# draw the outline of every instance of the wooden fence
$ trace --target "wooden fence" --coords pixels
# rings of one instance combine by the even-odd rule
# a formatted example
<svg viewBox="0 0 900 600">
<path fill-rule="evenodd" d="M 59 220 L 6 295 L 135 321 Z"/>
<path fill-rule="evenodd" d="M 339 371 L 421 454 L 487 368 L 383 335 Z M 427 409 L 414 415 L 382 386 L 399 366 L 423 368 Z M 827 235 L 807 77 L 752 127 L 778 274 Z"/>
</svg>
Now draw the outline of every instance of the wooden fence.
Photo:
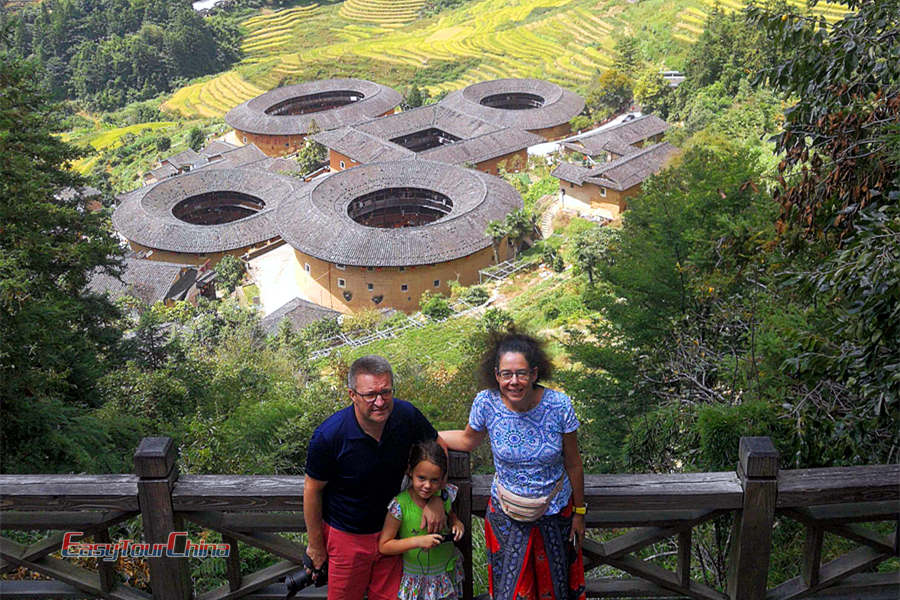
<svg viewBox="0 0 900 600">
<path fill-rule="evenodd" d="M 587 596 L 603 598 L 692 598 L 704 600 L 790 600 L 796 598 L 895 600 L 900 597 L 900 571 L 876 572 L 876 566 L 898 555 L 898 526 L 900 522 L 900 465 L 890 465 L 778 471 L 778 455 L 769 438 L 742 438 L 735 472 L 711 473 L 592 475 L 586 477 L 587 525 L 592 533 L 585 543 L 586 568 L 609 565 L 628 577 L 589 579 Z M 169 438 L 144 438 L 134 456 L 135 474 L 118 475 L 0 475 L 0 530 L 44 530 L 56 533 L 28 547 L 0 536 L 0 574 L 24 567 L 49 580 L 0 581 L 0 598 L 86 598 L 185 600 L 196 597 L 206 600 L 237 598 L 282 599 L 286 590 L 280 580 L 299 566 L 304 547 L 277 533 L 303 531 L 302 505 L 303 479 L 297 476 L 178 475 L 176 447 Z M 152 594 L 127 586 L 110 561 L 100 561 L 96 571 L 50 555 L 60 550 L 64 531 L 79 531 L 99 542 L 110 542 L 109 528 L 136 515 L 141 515 L 145 543 L 165 543 L 172 531 L 185 531 L 185 521 L 219 532 L 232 551 L 226 560 L 227 584 L 215 590 L 195 595 L 186 559 L 166 557 L 148 559 Z M 692 578 L 693 528 L 724 515 L 732 515 L 727 588 L 722 592 Z M 490 491 L 490 475 L 470 475 L 468 454 L 451 453 L 451 479 L 460 489 L 455 510 L 469 526 L 459 545 L 466 561 L 466 598 L 472 598 L 471 517 L 484 515 Z M 798 561 L 800 576 L 770 588 L 767 581 L 774 528 L 789 518 L 805 527 L 805 545 Z M 281 560 L 252 574 L 242 572 L 238 541 L 269 552 Z M 672 571 L 639 556 L 641 550 L 667 538 L 678 542 Z M 823 564 L 823 540 L 826 533 L 851 541 L 856 548 Z M 887 521 L 892 532 L 886 537 L 859 523 Z M 324 588 L 306 588 L 298 597 L 325 597 Z M 597 529 L 626 532 L 597 542 Z"/>
</svg>

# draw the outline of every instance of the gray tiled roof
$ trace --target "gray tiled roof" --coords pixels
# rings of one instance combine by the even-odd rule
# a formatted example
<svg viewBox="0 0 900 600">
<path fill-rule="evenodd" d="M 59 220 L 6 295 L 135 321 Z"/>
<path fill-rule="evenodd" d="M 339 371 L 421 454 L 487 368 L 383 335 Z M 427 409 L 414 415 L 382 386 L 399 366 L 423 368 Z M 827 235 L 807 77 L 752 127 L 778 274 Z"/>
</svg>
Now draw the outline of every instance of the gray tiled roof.
<svg viewBox="0 0 900 600">
<path fill-rule="evenodd" d="M 292 135 L 308 133 L 311 121 L 315 121 L 320 130 L 335 129 L 379 116 L 395 108 L 402 100 L 400 93 L 386 86 L 362 79 L 330 79 L 277 88 L 244 102 L 227 113 L 225 119 L 228 125 L 238 130 L 252 133 L 272 135 Z M 364 96 L 361 100 L 333 109 L 299 115 L 270 115 L 265 112 L 285 100 L 317 93 L 344 90 L 359 92 Z"/>
<path fill-rule="evenodd" d="M 200 150 L 199 153 L 203 156 L 208 158 L 219 155 L 239 147 L 224 140 L 214 140 Z"/>
<path fill-rule="evenodd" d="M 677 148 L 666 142 L 662 142 L 642 149 L 635 153 L 623 157 L 614 161 L 591 168 L 569 163 L 560 163 L 551 174 L 559 179 L 582 185 L 586 182 L 620 191 L 626 190 L 640 183 L 649 176 L 661 170 L 673 154 L 677 152 Z"/>
<path fill-rule="evenodd" d="M 541 137 L 523 130 L 497 126 L 470 115 L 436 104 L 422 107 L 358 124 L 354 126 L 321 133 L 313 137 L 316 141 L 362 164 L 373 162 L 419 158 L 457 164 L 468 162 L 476 163 L 520 150 L 545 141 Z M 436 128 L 462 139 L 460 141 L 416 153 L 389 140 L 429 128 Z"/>
<path fill-rule="evenodd" d="M 236 249 L 276 237 L 275 210 L 281 201 L 305 185 L 301 181 L 255 169 L 223 169 L 208 167 L 166 179 L 160 182 L 137 189 L 124 195 L 112 218 L 115 228 L 129 240 L 154 249 L 188 253 L 208 253 Z M 257 197 L 265 203 L 265 208 L 246 218 L 220 225 L 196 225 L 177 219 L 172 213 L 173 206 L 192 196 L 215 191 L 234 191 Z"/>
<path fill-rule="evenodd" d="M 266 159 L 268 156 L 253 143 L 242 146 L 234 147 L 221 154 L 221 159 L 204 166 L 207 168 L 218 168 L 223 169 L 232 168 L 236 168 L 250 165 Z"/>
<path fill-rule="evenodd" d="M 438 147 L 419 153 L 420 158 L 461 165 L 467 162 L 477 163 L 518 151 L 543 142 L 543 137 L 524 130 L 509 128 L 505 128 L 451 144 Z"/>
<path fill-rule="evenodd" d="M 621 123 L 599 131 L 593 134 L 579 136 L 577 140 L 562 144 L 565 148 L 592 156 L 608 151 L 621 156 L 637 152 L 638 148 L 631 145 L 663 133 L 670 127 L 663 119 L 653 115 L 643 115 L 630 121 Z"/>
<path fill-rule="evenodd" d="M 149 304 L 165 300 L 169 292 L 180 276 L 182 270 L 189 267 L 185 265 L 134 258 L 124 259 L 124 268 L 120 278 L 99 271 L 92 275 L 88 284 L 88 289 L 96 293 L 106 293 L 114 299 L 127 295 L 135 297 Z"/>
<path fill-rule="evenodd" d="M 500 126 L 524 129 L 531 131 L 556 126 L 567 122 L 582 111 L 585 104 L 583 99 L 574 93 L 548 81 L 533 79 L 500 79 L 476 83 L 465 88 L 449 93 L 439 104 L 457 111 L 477 117 L 483 120 Z M 500 109 L 482 105 L 480 101 L 488 96 L 504 93 L 526 93 L 540 96 L 545 101 L 541 107 L 521 110 Z"/>
<path fill-rule="evenodd" d="M 336 173 L 306 188 L 289 202 L 282 203 L 277 210 L 278 229 L 285 240 L 296 249 L 328 262 L 358 266 L 410 266 L 436 263 L 463 257 L 491 245 L 491 239 L 483 233 L 489 221 L 503 219 L 510 212 L 522 207 L 522 199 L 512 186 L 499 178 L 476 171 L 442 163 L 420 160 L 407 160 L 397 162 L 368 164 Z M 391 229 L 363 226 L 348 216 L 348 204 L 359 196 L 382 189 L 400 187 L 423 188 L 444 194 L 454 203 L 448 215 L 426 225 Z"/>
<path fill-rule="evenodd" d="M 164 164 L 157 168 L 153 169 L 148 173 L 156 179 L 159 180 L 169 177 L 178 173 L 178 170 L 174 167 L 168 164 Z"/>
<path fill-rule="evenodd" d="M 162 162 L 167 162 L 177 169 L 180 169 L 187 166 L 193 167 L 198 165 L 205 164 L 207 161 L 206 157 L 202 156 L 191 148 L 188 149 L 163 159 Z"/>
<path fill-rule="evenodd" d="M 415 153 L 399 145 L 352 127 L 346 127 L 314 135 L 313 139 L 326 147 L 342 154 L 359 163 L 366 164 L 373 162 L 392 161 L 415 157 Z"/>
<path fill-rule="evenodd" d="M 294 331 L 298 331 L 314 322 L 324 318 L 337 318 L 342 313 L 296 297 L 262 319 L 261 325 L 268 335 L 276 333 L 282 320 L 288 319 Z"/>
</svg>

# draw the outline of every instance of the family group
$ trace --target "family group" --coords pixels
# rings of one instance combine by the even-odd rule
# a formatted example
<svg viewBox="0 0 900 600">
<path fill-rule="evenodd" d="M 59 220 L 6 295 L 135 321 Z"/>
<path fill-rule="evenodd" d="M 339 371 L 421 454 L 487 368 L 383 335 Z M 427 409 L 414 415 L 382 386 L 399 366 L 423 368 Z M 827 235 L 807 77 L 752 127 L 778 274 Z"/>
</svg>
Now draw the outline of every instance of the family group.
<svg viewBox="0 0 900 600">
<path fill-rule="evenodd" d="M 578 422 L 569 396 L 541 385 L 550 375 L 551 365 L 540 343 L 532 337 L 515 332 L 495 337 L 481 362 L 480 377 L 484 389 L 474 398 L 465 429 L 438 432 L 414 404 L 394 397 L 394 376 L 388 360 L 372 354 L 358 359 L 350 366 L 347 383 L 352 404 L 330 416 L 315 430 L 308 448 L 303 505 L 313 577 L 327 565 L 328 600 L 435 600 L 462 597 L 463 561 L 453 542 L 463 537 L 465 525 L 451 510 L 457 489 L 447 482 L 447 450 L 472 451 L 489 436 L 495 469 L 485 521 L 489 587 L 492 600 L 580 600 L 586 597 L 581 547 L 585 529 L 584 472 L 577 441 Z"/>
</svg>

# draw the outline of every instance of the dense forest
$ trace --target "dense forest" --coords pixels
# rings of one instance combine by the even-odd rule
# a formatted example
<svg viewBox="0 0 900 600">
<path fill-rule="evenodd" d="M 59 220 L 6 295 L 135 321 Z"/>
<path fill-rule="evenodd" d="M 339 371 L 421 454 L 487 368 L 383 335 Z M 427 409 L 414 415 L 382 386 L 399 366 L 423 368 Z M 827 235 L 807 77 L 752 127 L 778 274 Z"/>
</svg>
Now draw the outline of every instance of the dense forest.
<svg viewBox="0 0 900 600">
<path fill-rule="evenodd" d="M 80 99 L 99 109 L 109 110 L 133 101 L 148 99 L 173 89 L 179 81 L 223 70 L 240 58 L 240 31 L 223 15 L 205 18 L 192 9 L 190 3 L 177 0 L 163 0 L 151 2 L 132 2 L 128 0 L 49 0 L 27 6 L 13 15 L 0 7 L 0 27 L 11 31 L 8 42 L 12 54 L 23 57 L 32 57 L 39 66 L 47 88 L 55 99 Z"/>
<path fill-rule="evenodd" d="M 856 10 L 834 26 L 788 11 L 751 8 L 735 16 L 714 11 L 690 54 L 686 80 L 675 92 L 648 81 L 649 66 L 626 41 L 619 45 L 615 85 L 651 100 L 676 125 L 667 138 L 683 151 L 678 159 L 646 183 L 617 228 L 575 219 L 557 224 L 558 233 L 538 243 L 528 256 L 550 268 L 522 276 L 502 290 L 513 299 L 477 318 L 455 319 L 313 362 L 308 355 L 329 334 L 390 326 L 378 312 L 265 336 L 256 313 L 229 301 L 165 307 L 111 302 L 84 290 L 91 272 L 118 269 L 117 247 L 105 217 L 84 211 L 79 201 L 54 198 L 60 187 L 80 182 L 65 167 L 78 153 L 52 134 L 60 116 L 44 95 L 50 58 L 13 49 L 0 54 L 0 83 L 11 92 L 0 97 L 0 386 L 0 472 L 129 472 L 131 455 L 142 435 L 170 435 L 178 441 L 183 473 L 301 473 L 311 430 L 345 400 L 341 380 L 357 353 L 381 352 L 396 364 L 398 396 L 415 400 L 440 429 L 462 425 L 475 389 L 476 363 L 488 331 L 511 324 L 548 338 L 558 369 L 553 383 L 573 396 L 582 426 L 580 440 L 589 472 L 731 470 L 741 435 L 772 435 L 786 468 L 897 462 L 900 457 L 900 94 L 900 0 L 851 3 Z M 506 176 L 525 195 L 527 208 L 556 187 L 545 162 L 531 161 L 527 173 Z M 603 112 L 619 101 L 599 82 L 588 105 Z M 130 34 L 124 23 L 101 22 L 124 40 L 147 26 L 147 6 Z M 794 530 L 782 529 L 776 546 L 790 544 Z M 773 569 L 788 570 L 790 559 L 776 556 Z M 476 468 L 490 468 L 486 455 L 477 453 Z"/>
</svg>

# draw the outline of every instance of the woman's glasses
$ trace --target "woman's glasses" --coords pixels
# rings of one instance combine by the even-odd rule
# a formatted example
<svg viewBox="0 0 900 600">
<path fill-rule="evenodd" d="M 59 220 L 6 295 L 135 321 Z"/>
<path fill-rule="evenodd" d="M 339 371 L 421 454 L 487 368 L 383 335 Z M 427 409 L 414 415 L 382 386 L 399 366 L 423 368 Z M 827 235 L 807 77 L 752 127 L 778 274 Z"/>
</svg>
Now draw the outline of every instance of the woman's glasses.
<svg viewBox="0 0 900 600">
<path fill-rule="evenodd" d="M 515 377 L 521 381 L 527 381 L 531 379 L 532 374 L 532 370 L 519 369 L 521 370 L 502 370 L 496 371 L 496 374 L 499 379 L 503 381 L 510 381 Z"/>
</svg>

